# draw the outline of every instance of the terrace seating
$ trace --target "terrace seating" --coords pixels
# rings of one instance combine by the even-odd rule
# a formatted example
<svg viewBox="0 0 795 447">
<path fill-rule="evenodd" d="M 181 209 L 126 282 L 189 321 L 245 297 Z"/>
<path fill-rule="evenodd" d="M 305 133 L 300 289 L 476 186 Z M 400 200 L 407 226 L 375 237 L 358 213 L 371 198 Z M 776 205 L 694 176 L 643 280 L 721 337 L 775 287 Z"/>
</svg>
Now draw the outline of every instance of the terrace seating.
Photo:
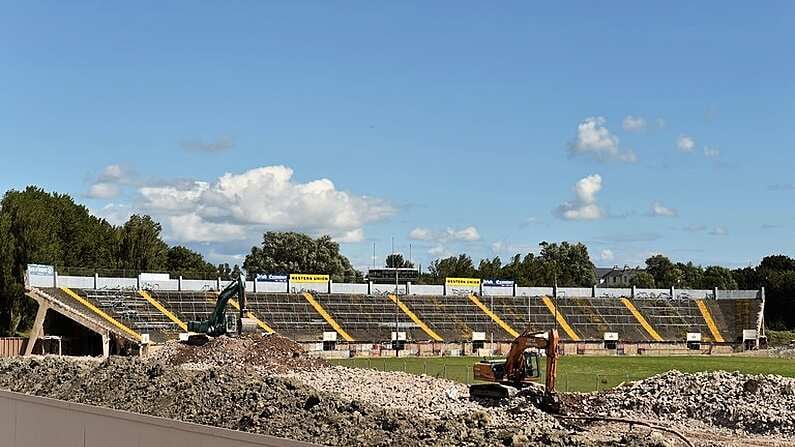
<svg viewBox="0 0 795 447">
<path fill-rule="evenodd" d="M 613 332 L 610 326 L 598 310 L 594 307 L 593 300 L 589 298 L 560 298 L 556 300 L 559 311 L 565 316 L 566 320 L 573 329 L 585 340 L 602 340 L 604 332 Z"/>
<path fill-rule="evenodd" d="M 685 341 L 687 332 L 700 332 L 705 341 L 710 338 L 710 332 L 694 300 L 686 299 L 682 300 L 662 299 L 637 299 L 632 301 L 638 310 L 645 316 L 647 320 L 665 340 Z"/>
<path fill-rule="evenodd" d="M 604 327 L 597 323 L 590 325 L 583 323 L 586 327 L 581 330 L 576 324 L 574 329 L 590 335 L 595 335 L 597 339 L 603 339 L 603 332 L 615 332 L 619 334 L 619 339 L 623 341 L 651 341 L 652 337 L 644 329 L 634 316 L 619 298 L 593 298 L 588 300 L 590 304 L 590 308 L 607 326 L 609 330 L 600 330 Z"/>
<path fill-rule="evenodd" d="M 395 331 L 395 318 L 397 314 L 399 331 L 406 331 L 409 339 L 426 339 L 427 335 L 416 327 L 414 323 L 386 296 L 379 296 L 327 294 L 323 295 L 319 294 L 314 297 L 347 333 L 357 341 L 364 341 L 377 343 L 391 341 L 391 332 Z"/>
<path fill-rule="evenodd" d="M 323 331 L 335 331 L 332 327 L 317 313 L 301 294 L 263 293 L 247 293 L 248 309 L 261 319 L 277 332 L 298 341 L 322 341 Z M 338 321 L 343 328 L 347 330 L 344 324 Z M 332 314 L 336 321 L 336 315 Z"/>
<path fill-rule="evenodd" d="M 520 333 L 527 328 L 534 332 L 540 332 L 548 330 L 555 327 L 555 321 L 554 317 L 543 302 L 541 298 L 524 296 L 518 297 L 498 296 L 494 296 L 491 310 L 516 331 Z M 567 338 L 566 334 L 562 332 L 561 337 Z"/>
<path fill-rule="evenodd" d="M 142 297 L 137 291 L 104 289 L 75 289 L 74 292 L 113 318 L 139 334 L 148 334 L 153 342 L 162 342 L 169 338 L 173 338 L 175 333 L 181 332 L 179 326 Z"/>
<path fill-rule="evenodd" d="M 400 298 L 406 305 L 435 332 L 441 336 L 445 341 L 468 341 L 472 339 L 472 332 L 485 332 L 488 339 L 493 336 L 495 340 L 509 340 L 513 338 L 495 323 L 480 309 L 470 302 L 467 296 L 454 295 L 446 296 L 430 296 L 408 295 Z M 430 338 L 423 333 L 422 337 L 426 340 Z"/>
</svg>

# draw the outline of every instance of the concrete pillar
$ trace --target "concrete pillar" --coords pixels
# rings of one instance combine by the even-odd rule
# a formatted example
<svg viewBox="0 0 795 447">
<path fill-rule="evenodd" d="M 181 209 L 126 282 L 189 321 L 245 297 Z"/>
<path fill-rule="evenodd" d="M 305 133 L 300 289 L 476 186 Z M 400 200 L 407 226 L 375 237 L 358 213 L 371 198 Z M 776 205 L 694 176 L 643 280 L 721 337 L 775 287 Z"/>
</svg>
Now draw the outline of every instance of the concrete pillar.
<svg viewBox="0 0 795 447">
<path fill-rule="evenodd" d="M 253 281 L 253 293 L 257 293 L 257 281 L 256 274 Z"/>
<path fill-rule="evenodd" d="M 28 339 L 24 354 L 26 356 L 30 356 L 37 340 L 44 335 L 43 325 L 49 306 L 43 301 L 37 300 L 38 305 L 38 309 L 36 317 Z"/>
<path fill-rule="evenodd" d="M 478 289 L 478 296 L 483 296 L 483 283 L 484 282 L 480 281 Z"/>
<path fill-rule="evenodd" d="M 411 282 L 409 281 L 407 281 L 406 286 L 406 295 L 410 295 Z"/>
<path fill-rule="evenodd" d="M 714 287 L 713 290 L 713 297 L 716 301 L 718 298 L 718 287 Z"/>
<path fill-rule="evenodd" d="M 98 273 L 95 273 L 94 276 L 94 290 L 98 289 Z"/>
<path fill-rule="evenodd" d="M 591 289 L 591 293 L 592 293 L 591 297 L 594 298 L 597 296 L 596 293 L 596 287 L 594 284 Z"/>
<path fill-rule="evenodd" d="M 109 357 L 110 353 L 110 335 L 108 331 L 105 331 L 105 332 L 101 334 L 102 338 L 103 359 L 107 359 Z"/>
<path fill-rule="evenodd" d="M 553 296 L 554 298 L 558 298 L 558 287 L 557 285 L 553 285 Z"/>
<path fill-rule="evenodd" d="M 57 271 L 54 271 L 53 274 L 53 286 L 54 288 L 58 288 L 59 287 L 58 282 L 58 275 Z"/>
<path fill-rule="evenodd" d="M 517 296 L 517 286 L 516 281 L 514 281 L 512 287 L 512 296 L 515 297 Z"/>
<path fill-rule="evenodd" d="M 368 281 L 367 286 L 368 284 L 367 293 L 368 295 L 372 295 L 372 289 L 373 283 L 372 281 Z"/>
<path fill-rule="evenodd" d="M 671 299 L 675 299 L 675 288 L 672 286 L 671 285 L 670 292 L 670 297 Z"/>
<path fill-rule="evenodd" d="M 216 280 L 216 290 L 220 292 L 221 290 L 221 279 L 219 276 Z"/>
<path fill-rule="evenodd" d="M 766 287 L 762 286 L 759 291 L 760 297 L 764 303 L 765 300 L 765 288 Z"/>
<path fill-rule="evenodd" d="M 329 279 L 328 283 L 327 284 L 327 293 L 330 294 L 332 293 L 333 287 L 333 280 Z"/>
<path fill-rule="evenodd" d="M 137 290 L 141 290 L 140 275 L 136 277 L 136 286 Z"/>
<path fill-rule="evenodd" d="M 636 287 L 634 284 L 631 288 L 631 298 L 634 299 L 636 298 Z"/>
</svg>

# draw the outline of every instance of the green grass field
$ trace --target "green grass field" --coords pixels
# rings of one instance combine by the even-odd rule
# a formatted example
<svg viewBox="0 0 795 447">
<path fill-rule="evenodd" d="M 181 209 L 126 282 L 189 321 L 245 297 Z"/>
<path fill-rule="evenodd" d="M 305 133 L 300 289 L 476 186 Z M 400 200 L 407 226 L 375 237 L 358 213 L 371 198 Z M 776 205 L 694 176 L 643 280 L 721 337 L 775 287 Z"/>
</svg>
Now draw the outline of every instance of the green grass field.
<svg viewBox="0 0 795 447">
<path fill-rule="evenodd" d="M 717 356 L 669 357 L 607 357 L 565 356 L 560 359 L 558 370 L 558 390 L 563 391 L 572 391 L 587 392 L 611 388 L 624 381 L 641 379 L 673 369 L 687 372 L 712 371 L 716 370 L 737 371 L 750 374 L 776 374 L 795 378 L 795 360 L 765 358 Z M 480 359 L 475 357 L 444 357 L 442 358 L 364 358 L 337 360 L 332 362 L 343 366 L 393 371 L 403 371 L 416 374 L 426 374 L 472 384 L 472 364 Z"/>
</svg>

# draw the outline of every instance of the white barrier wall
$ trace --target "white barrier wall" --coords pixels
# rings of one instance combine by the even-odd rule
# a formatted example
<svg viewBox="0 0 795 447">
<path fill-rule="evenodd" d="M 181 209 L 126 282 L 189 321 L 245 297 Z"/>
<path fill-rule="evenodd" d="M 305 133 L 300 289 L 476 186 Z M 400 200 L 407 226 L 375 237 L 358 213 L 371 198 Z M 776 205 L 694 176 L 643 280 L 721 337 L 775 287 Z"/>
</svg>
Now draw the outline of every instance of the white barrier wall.
<svg viewBox="0 0 795 447">
<path fill-rule="evenodd" d="M 289 286 L 290 290 L 289 289 L 290 293 L 300 293 L 306 291 L 313 293 L 328 293 L 329 289 L 328 283 L 326 282 L 319 283 L 315 282 L 290 282 Z"/>
<path fill-rule="evenodd" d="M 371 295 L 386 295 L 395 293 L 395 284 L 371 284 Z M 406 284 L 399 284 L 397 287 L 398 295 L 406 294 Z M 414 293 L 413 289 L 417 286 L 411 285 L 412 293 Z"/>
<path fill-rule="evenodd" d="M 558 297 L 591 297 L 593 290 L 590 288 L 570 288 L 562 287 L 558 289 Z"/>
<path fill-rule="evenodd" d="M 440 285 L 418 285 L 412 284 L 410 287 L 410 294 L 415 295 L 442 295 L 444 292 L 444 286 Z"/>
<path fill-rule="evenodd" d="M 59 275 L 57 278 L 57 283 L 58 287 L 79 288 L 86 289 L 90 289 L 94 288 L 94 277 L 61 276 Z"/>
<path fill-rule="evenodd" d="M 517 296 L 527 296 L 531 297 L 546 296 L 553 296 L 553 287 L 518 287 L 516 292 Z"/>
<path fill-rule="evenodd" d="M 596 293 L 596 297 L 615 298 L 628 297 L 632 297 L 632 289 L 628 288 L 597 288 Z"/>
<path fill-rule="evenodd" d="M 759 297 L 759 292 L 754 290 L 718 290 L 717 299 L 754 299 Z"/>
<path fill-rule="evenodd" d="M 352 283 L 335 283 L 331 282 L 331 293 L 342 294 L 353 294 L 366 295 L 368 291 L 368 284 Z"/>
<path fill-rule="evenodd" d="M 217 287 L 217 280 L 194 280 L 182 279 L 182 291 L 192 291 L 215 290 Z"/>
<path fill-rule="evenodd" d="M 29 278 L 29 285 L 33 287 L 40 287 L 45 288 L 54 287 L 54 283 L 55 281 L 54 276 L 30 275 Z"/>
<path fill-rule="evenodd" d="M 138 280 L 135 278 L 109 278 L 97 277 L 97 288 L 102 289 L 108 289 L 125 288 L 134 289 L 138 288 Z"/>
<path fill-rule="evenodd" d="M 160 280 L 158 281 L 140 281 L 140 288 L 146 290 L 179 290 L 179 280 Z"/>
<path fill-rule="evenodd" d="M 671 293 L 670 289 L 636 289 L 635 294 L 635 298 L 640 299 L 668 299 L 671 297 Z"/>
<path fill-rule="evenodd" d="M 486 286 L 482 286 L 482 294 L 485 296 L 513 296 L 513 287 L 502 287 Z"/>
<path fill-rule="evenodd" d="M 675 289 L 676 297 L 678 299 L 698 299 L 713 298 L 714 294 L 713 290 L 693 289 Z"/>
<path fill-rule="evenodd" d="M 257 293 L 287 293 L 288 289 L 287 290 L 288 285 L 287 282 L 272 282 L 260 281 L 256 283 L 256 289 Z"/>
</svg>

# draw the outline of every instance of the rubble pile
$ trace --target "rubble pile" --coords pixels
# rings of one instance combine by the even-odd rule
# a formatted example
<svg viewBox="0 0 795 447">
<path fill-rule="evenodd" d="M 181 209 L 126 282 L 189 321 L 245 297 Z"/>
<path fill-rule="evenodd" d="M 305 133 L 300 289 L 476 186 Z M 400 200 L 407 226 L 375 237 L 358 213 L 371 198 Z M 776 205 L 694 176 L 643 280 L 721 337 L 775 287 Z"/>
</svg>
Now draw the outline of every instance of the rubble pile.
<svg viewBox="0 0 795 447">
<path fill-rule="evenodd" d="M 552 428 L 550 420 L 542 423 L 525 417 L 497 419 L 486 409 L 458 413 L 441 411 L 433 418 L 426 417 L 427 412 L 411 410 L 410 405 L 383 407 L 357 399 L 345 399 L 338 395 L 306 386 L 294 379 L 265 374 L 253 368 L 230 368 L 211 366 L 201 369 L 191 369 L 132 358 L 111 358 L 103 362 L 70 360 L 50 357 L 42 359 L 0 359 L 0 388 L 25 393 L 225 428 L 272 435 L 328 445 L 456 445 L 469 446 L 498 445 L 530 447 L 543 445 L 562 446 L 586 445 L 581 442 L 567 440 L 566 432 Z M 428 393 L 430 399 L 452 399 Z"/>
<path fill-rule="evenodd" d="M 640 415 L 652 416 L 669 421 L 698 420 L 713 426 L 742 431 L 751 434 L 795 436 L 795 380 L 774 375 L 746 375 L 735 372 L 720 371 L 688 374 L 673 370 L 668 372 L 612 390 L 587 397 L 582 400 L 580 411 L 615 417 L 630 417 Z"/>
<path fill-rule="evenodd" d="M 180 343 L 176 341 L 169 341 L 149 357 L 150 361 L 163 363 L 174 366 L 184 365 L 199 369 L 214 366 L 222 367 L 231 366 L 239 367 L 244 366 L 270 371 L 283 372 L 298 368 L 321 367 L 329 365 L 325 360 L 308 355 L 300 344 L 278 334 L 266 335 L 253 334 L 240 337 L 213 337 L 205 345 L 195 346 Z"/>
</svg>

